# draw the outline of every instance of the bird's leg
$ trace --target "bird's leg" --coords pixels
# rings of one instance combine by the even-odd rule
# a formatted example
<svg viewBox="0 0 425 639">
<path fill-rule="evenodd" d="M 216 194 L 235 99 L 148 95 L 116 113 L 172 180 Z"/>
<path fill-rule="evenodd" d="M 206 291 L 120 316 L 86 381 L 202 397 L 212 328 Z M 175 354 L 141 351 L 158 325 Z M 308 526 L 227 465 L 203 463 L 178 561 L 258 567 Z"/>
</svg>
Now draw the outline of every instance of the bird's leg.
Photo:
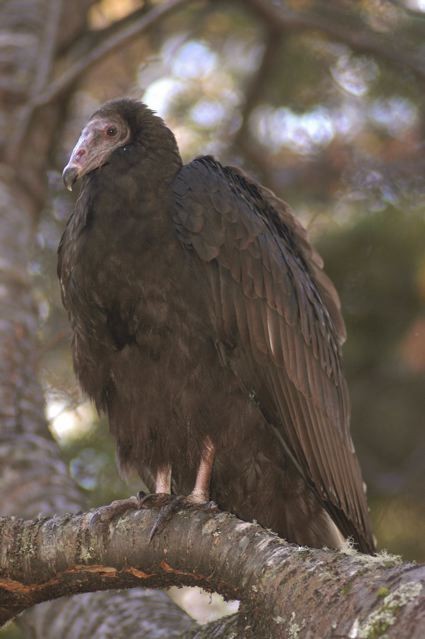
<svg viewBox="0 0 425 639">
<path fill-rule="evenodd" d="M 172 476 L 171 465 L 168 464 L 161 467 L 157 470 L 155 481 L 155 492 L 151 494 L 146 494 L 142 492 L 138 492 L 139 508 L 144 507 L 149 507 L 154 505 L 161 506 L 168 500 L 171 493 L 171 478 Z"/>
<path fill-rule="evenodd" d="M 210 489 L 210 484 L 214 461 L 215 455 L 215 448 L 210 438 L 208 436 L 205 441 L 203 450 L 195 481 L 195 485 L 191 493 L 187 499 L 194 504 L 201 504 L 209 501 Z"/>
<path fill-rule="evenodd" d="M 215 454 L 215 448 L 210 438 L 208 436 L 205 441 L 197 473 L 194 487 L 192 491 L 187 497 L 183 496 L 173 496 L 167 500 L 167 503 L 162 507 L 150 533 L 149 539 L 152 540 L 156 533 L 164 528 L 171 518 L 174 513 L 183 508 L 193 508 L 195 507 L 213 510 L 217 508 L 215 504 L 209 501 L 210 484 Z M 163 483 L 165 475 L 160 478 Z M 169 480 L 171 485 L 171 471 L 170 473 Z M 156 489 L 158 489 L 158 473 Z"/>
<path fill-rule="evenodd" d="M 156 476 L 155 491 L 157 493 L 164 493 L 171 494 L 171 465 L 167 465 L 158 469 Z"/>
<path fill-rule="evenodd" d="M 144 492 L 140 492 L 135 496 L 130 497 L 126 499 L 116 500 L 110 504 L 97 509 L 97 511 L 92 518 L 90 525 L 92 526 L 98 522 L 109 523 L 114 519 L 131 509 L 139 509 L 144 506 L 154 505 L 163 506 L 169 498 L 171 491 L 171 465 L 166 465 L 157 470 L 155 485 L 155 493 L 146 495 Z M 155 502 L 149 504 L 146 502 Z"/>
</svg>

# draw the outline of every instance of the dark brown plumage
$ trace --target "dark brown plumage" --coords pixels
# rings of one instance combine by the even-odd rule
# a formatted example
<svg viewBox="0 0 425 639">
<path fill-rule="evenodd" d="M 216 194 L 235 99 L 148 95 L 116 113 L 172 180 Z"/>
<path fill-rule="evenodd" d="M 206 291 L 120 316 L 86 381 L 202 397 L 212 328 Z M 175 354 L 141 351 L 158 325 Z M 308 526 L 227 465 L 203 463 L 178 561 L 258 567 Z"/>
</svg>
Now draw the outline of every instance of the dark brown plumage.
<svg viewBox="0 0 425 639">
<path fill-rule="evenodd" d="M 109 417 L 110 428 L 117 442 L 118 457 L 123 470 L 136 470 L 152 490 L 163 492 L 173 491 L 201 502 L 211 496 L 220 507 L 248 520 L 255 520 L 291 541 L 312 546 L 340 547 L 343 537 L 351 537 L 362 551 L 374 551 L 361 475 L 349 432 L 349 401 L 341 364 L 340 346 L 346 337 L 338 297 L 301 225 L 281 200 L 233 167 L 223 167 L 211 157 L 201 157 L 183 167 L 173 134 L 145 105 L 129 99 L 109 102 L 90 118 L 63 174 L 67 186 L 82 176 L 81 192 L 60 243 L 58 272 L 73 331 L 72 347 L 75 369 L 83 389 Z"/>
</svg>

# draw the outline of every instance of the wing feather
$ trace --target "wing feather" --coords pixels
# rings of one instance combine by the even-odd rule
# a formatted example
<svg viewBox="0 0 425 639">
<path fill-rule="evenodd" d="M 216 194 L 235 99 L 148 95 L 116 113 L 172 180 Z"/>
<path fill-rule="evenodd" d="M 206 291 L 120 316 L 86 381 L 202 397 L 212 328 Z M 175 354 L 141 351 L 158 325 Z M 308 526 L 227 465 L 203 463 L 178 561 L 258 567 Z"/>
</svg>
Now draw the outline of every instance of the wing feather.
<svg viewBox="0 0 425 639">
<path fill-rule="evenodd" d="M 254 391 L 264 416 L 275 430 L 284 449 L 344 535 L 353 537 L 362 550 L 374 550 L 360 470 L 349 433 L 349 400 L 341 363 L 340 346 L 346 337 L 338 296 L 332 284 L 322 270 L 322 260 L 308 242 L 305 231 L 284 203 L 268 190 L 258 185 L 235 169 L 224 167 L 208 156 L 183 167 L 176 178 L 174 219 L 179 235 L 186 246 L 192 247 L 207 271 L 211 282 L 211 313 L 220 341 L 231 344 L 238 356 L 229 351 L 228 363 L 245 389 Z"/>
</svg>

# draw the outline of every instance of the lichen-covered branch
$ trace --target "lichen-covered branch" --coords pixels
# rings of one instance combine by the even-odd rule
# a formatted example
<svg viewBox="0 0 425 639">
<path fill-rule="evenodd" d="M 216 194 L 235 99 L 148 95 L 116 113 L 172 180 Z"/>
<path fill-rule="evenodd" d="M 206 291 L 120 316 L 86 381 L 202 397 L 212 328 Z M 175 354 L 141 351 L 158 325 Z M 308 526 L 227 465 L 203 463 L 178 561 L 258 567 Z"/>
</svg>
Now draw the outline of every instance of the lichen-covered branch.
<svg viewBox="0 0 425 639">
<path fill-rule="evenodd" d="M 0 620 L 4 622 L 19 611 L 40 601 L 77 592 L 136 587 L 163 588 L 175 585 L 198 585 L 208 590 L 221 592 L 225 597 L 242 600 L 238 620 L 238 637 L 280 638 L 293 636 L 296 629 L 305 636 L 318 637 L 340 636 L 361 637 L 379 637 L 383 627 L 387 637 L 421 637 L 425 631 L 425 567 L 401 563 L 399 559 L 385 555 L 371 557 L 350 551 L 338 553 L 292 546 L 255 524 L 245 523 L 226 513 L 213 513 L 191 509 L 178 512 L 164 530 L 149 544 L 149 534 L 158 512 L 146 509 L 131 511 L 111 522 L 102 518 L 102 508 L 88 513 L 30 521 L 7 518 L 0 519 Z"/>
</svg>

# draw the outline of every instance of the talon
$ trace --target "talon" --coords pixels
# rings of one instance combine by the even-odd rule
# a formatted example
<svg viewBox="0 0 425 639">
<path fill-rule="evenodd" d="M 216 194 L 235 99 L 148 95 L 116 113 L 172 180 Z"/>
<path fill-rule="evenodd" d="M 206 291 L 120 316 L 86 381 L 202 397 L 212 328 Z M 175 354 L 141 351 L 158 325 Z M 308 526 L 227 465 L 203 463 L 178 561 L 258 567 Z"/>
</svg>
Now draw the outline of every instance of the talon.
<svg viewBox="0 0 425 639">
<path fill-rule="evenodd" d="M 204 504 L 204 508 L 206 511 L 213 512 L 217 512 L 219 511 L 219 507 L 218 506 L 214 501 L 210 500 Z"/>
<path fill-rule="evenodd" d="M 112 520 L 130 510 L 139 508 L 139 498 L 133 496 L 129 498 L 120 500 L 116 500 L 105 506 L 100 507 L 92 516 L 89 523 L 90 529 L 100 522 L 102 523 L 109 524 Z"/>
<path fill-rule="evenodd" d="M 144 494 L 139 501 L 139 508 L 151 508 L 156 507 L 161 508 L 170 499 L 171 495 L 167 493 L 152 493 L 148 494 Z"/>
<path fill-rule="evenodd" d="M 169 522 L 174 514 L 181 508 L 186 505 L 189 505 L 185 497 L 167 495 L 168 499 L 168 503 L 164 504 L 161 509 L 153 525 L 149 535 L 149 543 L 153 540 L 154 536 L 159 532 L 161 532 Z"/>
<path fill-rule="evenodd" d="M 147 494 L 142 491 L 138 494 L 139 500 L 139 508 L 141 509 L 145 508 L 149 508 L 149 506 L 154 504 L 149 504 L 150 501 L 153 501 L 157 494 L 153 493 L 149 493 Z"/>
</svg>

